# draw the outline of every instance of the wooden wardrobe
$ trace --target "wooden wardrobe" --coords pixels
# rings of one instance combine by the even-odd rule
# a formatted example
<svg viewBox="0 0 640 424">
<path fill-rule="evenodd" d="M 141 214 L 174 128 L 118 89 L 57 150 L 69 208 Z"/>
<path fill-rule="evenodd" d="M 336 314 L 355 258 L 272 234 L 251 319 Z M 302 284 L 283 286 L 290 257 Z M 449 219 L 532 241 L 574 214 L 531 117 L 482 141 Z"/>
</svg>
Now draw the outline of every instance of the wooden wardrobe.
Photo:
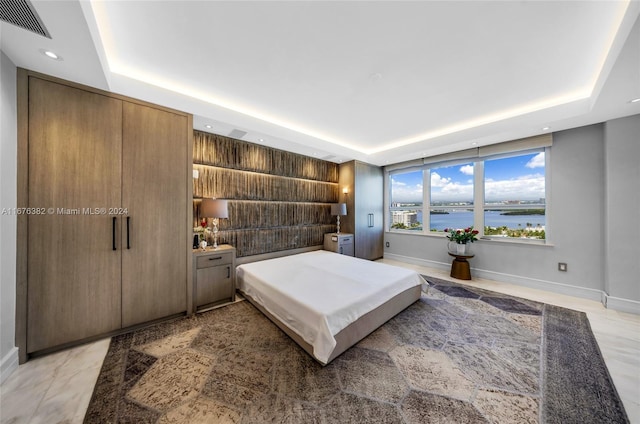
<svg viewBox="0 0 640 424">
<path fill-rule="evenodd" d="M 20 69 L 18 73 L 18 182 L 18 205 L 27 212 L 18 216 L 18 241 L 17 342 L 22 363 L 30 356 L 121 331 L 127 328 L 189 311 L 191 300 L 191 197 L 192 117 L 187 114 Z"/>
<path fill-rule="evenodd" d="M 381 167 L 357 161 L 351 161 L 339 165 L 339 189 L 348 188 L 348 194 L 341 194 L 341 202 L 347 203 L 347 215 L 340 218 L 343 225 L 342 232 L 354 234 L 354 248 L 356 257 L 365 259 L 374 260 L 383 257 L 383 172 Z"/>
</svg>

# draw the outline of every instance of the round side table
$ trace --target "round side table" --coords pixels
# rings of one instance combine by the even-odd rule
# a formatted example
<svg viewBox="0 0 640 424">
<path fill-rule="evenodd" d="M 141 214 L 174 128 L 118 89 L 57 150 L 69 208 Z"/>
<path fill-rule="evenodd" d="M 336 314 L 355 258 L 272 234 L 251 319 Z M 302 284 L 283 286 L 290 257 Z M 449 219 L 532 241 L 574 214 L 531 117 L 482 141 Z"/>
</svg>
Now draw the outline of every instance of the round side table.
<svg viewBox="0 0 640 424">
<path fill-rule="evenodd" d="M 466 280 L 471 280 L 470 267 L 469 263 L 466 260 L 472 258 L 476 255 L 462 255 L 454 253 L 448 252 L 449 255 L 455 258 L 452 263 L 451 271 L 450 276 L 457 279 Z"/>
</svg>

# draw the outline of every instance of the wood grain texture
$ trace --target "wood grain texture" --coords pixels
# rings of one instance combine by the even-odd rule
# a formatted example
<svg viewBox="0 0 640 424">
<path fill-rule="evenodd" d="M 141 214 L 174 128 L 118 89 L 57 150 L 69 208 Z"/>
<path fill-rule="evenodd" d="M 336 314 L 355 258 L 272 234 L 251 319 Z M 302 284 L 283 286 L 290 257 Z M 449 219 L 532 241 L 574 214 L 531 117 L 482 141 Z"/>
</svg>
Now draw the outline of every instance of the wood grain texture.
<svg viewBox="0 0 640 424">
<path fill-rule="evenodd" d="M 199 171 L 199 178 L 194 181 L 194 198 L 221 198 L 243 200 L 265 200 L 287 202 L 337 202 L 338 196 L 338 184 L 318 181 L 272 175 L 203 165 L 197 165 L 193 167 Z"/>
<path fill-rule="evenodd" d="M 354 213 L 356 222 L 355 245 L 355 253 L 357 257 L 373 260 L 381 258 L 383 254 L 383 173 L 382 168 L 364 163 L 360 162 L 356 162 L 355 167 L 356 172 L 355 177 L 355 191 L 354 195 L 355 203 L 355 208 Z"/>
<path fill-rule="evenodd" d="M 231 275 L 235 271 L 230 264 L 197 269 L 196 274 L 197 281 L 196 288 L 196 308 L 211 304 L 222 302 L 228 302 L 233 300 L 235 293 L 235 289 Z"/>
<path fill-rule="evenodd" d="M 228 230 L 266 228 L 289 226 L 311 225 L 332 224 L 336 219 L 330 214 L 331 203 L 311 203 L 254 201 L 228 200 L 229 219 L 219 220 L 219 230 Z M 200 216 L 201 200 L 195 200 L 194 205 L 194 216 Z M 195 228 L 198 224 L 197 218 L 193 223 Z"/>
<path fill-rule="evenodd" d="M 193 180 L 193 226 L 197 226 L 200 221 L 200 209 L 201 198 L 223 198 L 228 200 L 229 218 L 220 220 L 218 243 L 229 243 L 237 248 L 237 257 L 249 256 L 300 248 L 322 245 L 324 233 L 335 231 L 335 219 L 330 212 L 331 204 L 339 201 L 339 190 L 336 164 L 300 155 L 211 134 L 194 131 L 194 169 L 199 170 L 199 178 Z"/>
<path fill-rule="evenodd" d="M 125 220 L 117 214 L 116 252 L 113 251 L 112 215 L 85 213 L 85 209 L 122 207 L 122 163 L 123 103 L 151 109 L 169 116 L 180 116 L 183 122 L 176 143 L 180 146 L 182 162 L 179 171 L 170 177 L 177 176 L 183 188 L 177 200 L 163 192 L 164 205 L 180 207 L 181 218 L 176 235 L 169 231 L 172 250 L 179 251 L 186 268 L 179 281 L 181 296 L 185 300 L 180 312 L 189 311 L 186 298 L 192 298 L 191 265 L 192 115 L 23 69 L 18 69 L 18 207 L 53 207 L 55 212 L 44 215 L 19 215 L 18 222 L 16 316 L 16 340 L 21 364 L 33 354 L 41 354 L 122 331 L 122 251 Z M 160 191 L 152 185 L 159 183 L 171 189 L 172 184 L 156 177 L 147 179 L 149 191 Z M 105 261 L 103 249 L 111 253 L 107 257 L 115 257 L 118 265 L 115 272 Z M 140 267 L 135 267 L 136 279 L 145 279 Z M 163 267 L 170 268 L 171 262 L 162 262 Z M 145 197 L 144 189 L 135 197 Z M 117 105 L 116 112 L 106 105 Z M 147 146 L 152 152 L 159 146 Z M 164 253 L 152 245 L 155 253 Z M 159 231 L 157 226 L 147 233 Z M 168 129 L 160 125 L 160 132 Z M 36 86 L 55 89 L 40 89 Z"/>
<path fill-rule="evenodd" d="M 218 243 L 230 244 L 236 247 L 237 251 L 237 257 L 241 257 L 294 249 L 305 247 L 322 245 L 324 234 L 335 231 L 335 225 L 315 225 L 311 226 L 295 226 L 275 228 L 252 229 L 221 231 L 218 236 Z"/>
<path fill-rule="evenodd" d="M 27 352 L 33 352 L 53 346 L 118 329 L 121 325 L 120 306 L 120 253 L 112 250 L 112 219 L 107 215 L 90 215 L 80 212 L 85 208 L 107 208 L 120 206 L 121 151 L 118 147 L 121 142 L 122 101 L 35 78 L 29 78 L 29 175 L 28 207 L 52 209 L 44 215 L 28 215 L 28 307 Z"/>
<path fill-rule="evenodd" d="M 348 187 L 349 193 L 345 198 L 348 213 L 346 217 L 341 218 L 341 230 L 354 234 L 355 238 L 354 244 L 356 257 L 373 260 L 383 256 L 383 180 L 382 168 L 357 161 L 351 161 L 340 165 L 340 187 Z M 369 227 L 369 214 L 373 214 L 374 227 Z"/>
<path fill-rule="evenodd" d="M 184 237 L 184 224 L 187 220 L 185 204 L 189 198 L 184 170 L 188 145 L 185 141 L 185 133 L 188 125 L 187 117 L 141 105 L 125 102 L 123 112 L 123 207 L 127 208 L 130 219 L 129 236 L 131 249 L 127 248 L 126 240 L 127 236 L 126 217 L 120 218 L 123 238 L 122 283 L 122 320 L 125 327 L 186 311 L 187 307 L 187 258 L 184 252 L 189 248 Z"/>
<path fill-rule="evenodd" d="M 338 182 L 338 166 L 334 163 L 294 153 L 242 141 L 219 135 L 198 131 L 194 131 L 194 144 L 193 155 L 194 163 L 210 165 L 232 169 L 252 171 L 260 173 L 328 182 Z"/>
<path fill-rule="evenodd" d="M 27 319 L 28 307 L 27 303 L 28 283 L 28 245 L 25 241 L 28 236 L 28 218 L 25 214 L 17 216 L 16 271 L 16 345 L 19 350 L 19 363 L 23 364 L 28 360 L 27 347 Z M 28 115 L 29 105 L 28 84 L 29 78 L 25 69 L 17 68 L 17 113 L 18 117 L 17 136 L 17 207 L 28 207 L 28 182 L 29 160 L 28 152 L 29 140 L 29 122 Z"/>
</svg>

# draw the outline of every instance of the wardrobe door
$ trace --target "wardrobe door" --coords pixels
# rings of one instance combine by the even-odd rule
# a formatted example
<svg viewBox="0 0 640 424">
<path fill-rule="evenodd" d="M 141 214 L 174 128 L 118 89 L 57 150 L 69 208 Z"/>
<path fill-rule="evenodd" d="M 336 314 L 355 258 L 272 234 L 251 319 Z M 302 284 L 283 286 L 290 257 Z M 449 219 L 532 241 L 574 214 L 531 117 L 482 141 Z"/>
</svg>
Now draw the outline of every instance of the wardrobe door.
<svg viewBox="0 0 640 424">
<path fill-rule="evenodd" d="M 121 328 L 121 261 L 119 241 L 114 237 L 112 216 L 108 216 L 108 208 L 121 206 L 121 137 L 122 101 L 33 77 L 29 78 L 28 170 L 29 187 L 28 204 L 31 212 L 43 212 L 28 215 L 27 338 L 27 352 L 33 352 L 115 330 Z"/>
<path fill-rule="evenodd" d="M 189 248 L 185 234 L 187 219 L 187 202 L 192 196 L 187 191 L 186 176 L 188 140 L 188 120 L 186 116 L 137 104 L 125 102 L 123 118 L 123 207 L 128 209 L 128 215 L 122 219 L 123 253 L 122 283 L 123 327 L 125 327 L 187 311 L 187 253 Z"/>
<path fill-rule="evenodd" d="M 355 251 L 355 256 L 361 258 L 372 260 L 378 259 L 383 256 L 383 175 L 382 168 L 364 163 L 356 162 L 355 183 L 355 194 L 354 194 L 356 205 L 357 221 Z"/>
</svg>

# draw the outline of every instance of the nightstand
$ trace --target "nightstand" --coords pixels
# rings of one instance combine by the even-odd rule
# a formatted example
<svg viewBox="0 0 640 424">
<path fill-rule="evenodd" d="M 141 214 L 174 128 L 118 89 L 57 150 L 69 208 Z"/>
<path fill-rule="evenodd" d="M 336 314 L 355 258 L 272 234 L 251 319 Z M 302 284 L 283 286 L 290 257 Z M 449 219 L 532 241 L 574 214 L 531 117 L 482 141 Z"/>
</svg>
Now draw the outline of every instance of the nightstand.
<svg viewBox="0 0 640 424">
<path fill-rule="evenodd" d="M 354 235 L 347 233 L 329 233 L 324 235 L 324 249 L 330 251 L 350 256 L 354 256 Z"/>
<path fill-rule="evenodd" d="M 235 301 L 235 267 L 236 251 L 234 247 L 229 245 L 220 245 L 217 249 L 207 248 L 206 250 L 196 249 L 193 250 L 194 305 L 194 311 L 199 312 L 227 303 Z"/>
</svg>

